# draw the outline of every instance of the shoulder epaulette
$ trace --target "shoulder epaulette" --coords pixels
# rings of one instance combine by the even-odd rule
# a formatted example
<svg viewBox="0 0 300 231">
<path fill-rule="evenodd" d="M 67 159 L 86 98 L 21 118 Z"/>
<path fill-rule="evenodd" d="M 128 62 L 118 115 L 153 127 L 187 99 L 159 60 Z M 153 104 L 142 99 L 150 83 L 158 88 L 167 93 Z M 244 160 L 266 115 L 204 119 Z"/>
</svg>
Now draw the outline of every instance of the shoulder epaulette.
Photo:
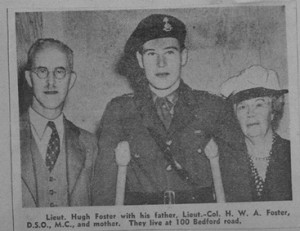
<svg viewBox="0 0 300 231">
<path fill-rule="evenodd" d="M 125 94 L 124 94 L 120 97 L 127 97 L 132 98 L 134 95 L 134 93 L 127 93 Z"/>
</svg>

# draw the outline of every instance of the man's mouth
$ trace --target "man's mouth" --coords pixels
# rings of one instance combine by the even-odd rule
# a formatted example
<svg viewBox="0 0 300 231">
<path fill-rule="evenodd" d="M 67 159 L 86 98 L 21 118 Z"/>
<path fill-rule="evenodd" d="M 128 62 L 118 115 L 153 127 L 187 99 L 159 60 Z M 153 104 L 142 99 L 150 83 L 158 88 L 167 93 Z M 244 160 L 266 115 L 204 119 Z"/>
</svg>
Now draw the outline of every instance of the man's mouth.
<svg viewBox="0 0 300 231">
<path fill-rule="evenodd" d="M 44 91 L 44 94 L 49 95 L 53 95 L 58 93 L 58 91 L 53 90 L 51 91 Z"/>
<path fill-rule="evenodd" d="M 163 78 L 168 76 L 170 74 L 167 72 L 160 72 L 162 73 L 158 73 L 154 74 L 157 76 L 155 77 Z"/>
</svg>

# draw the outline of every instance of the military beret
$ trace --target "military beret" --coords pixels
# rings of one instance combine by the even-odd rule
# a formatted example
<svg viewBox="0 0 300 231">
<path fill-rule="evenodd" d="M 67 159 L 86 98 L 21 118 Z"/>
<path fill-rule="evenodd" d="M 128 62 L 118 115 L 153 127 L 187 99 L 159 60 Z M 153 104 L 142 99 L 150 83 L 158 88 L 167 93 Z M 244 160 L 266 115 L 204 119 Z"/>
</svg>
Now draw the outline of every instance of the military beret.
<svg viewBox="0 0 300 231">
<path fill-rule="evenodd" d="M 134 54 L 140 49 L 142 45 L 148 41 L 153 39 L 170 37 L 175 38 L 179 41 L 180 47 L 183 48 L 186 35 L 186 28 L 183 22 L 173 16 L 161 14 L 152 14 L 141 21 L 128 39 L 124 50 L 125 54 Z"/>
<path fill-rule="evenodd" d="M 288 92 L 288 90 L 280 88 L 277 74 L 274 70 L 267 69 L 259 65 L 254 65 L 244 70 L 236 76 L 230 78 L 222 84 L 221 89 L 221 94 L 225 97 L 229 99 L 234 103 L 237 103 L 249 99 L 258 97 L 271 96 L 279 96 Z"/>
</svg>

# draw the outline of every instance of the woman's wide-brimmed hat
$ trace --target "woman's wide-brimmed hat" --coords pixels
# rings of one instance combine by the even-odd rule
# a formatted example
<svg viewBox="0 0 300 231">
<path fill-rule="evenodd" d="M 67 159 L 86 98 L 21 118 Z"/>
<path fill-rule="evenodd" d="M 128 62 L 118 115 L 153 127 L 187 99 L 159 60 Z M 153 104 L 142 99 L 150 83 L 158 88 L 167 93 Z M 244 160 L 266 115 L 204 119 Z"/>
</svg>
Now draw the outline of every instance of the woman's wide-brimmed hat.
<svg viewBox="0 0 300 231">
<path fill-rule="evenodd" d="M 263 67 L 259 65 L 254 65 L 244 70 L 236 76 L 231 77 L 221 85 L 221 95 L 230 100 L 234 103 L 238 103 L 244 100 L 260 97 L 269 96 L 279 96 L 284 94 L 289 91 L 286 89 L 281 89 L 279 85 L 278 76 L 276 72 L 272 70 Z"/>
</svg>

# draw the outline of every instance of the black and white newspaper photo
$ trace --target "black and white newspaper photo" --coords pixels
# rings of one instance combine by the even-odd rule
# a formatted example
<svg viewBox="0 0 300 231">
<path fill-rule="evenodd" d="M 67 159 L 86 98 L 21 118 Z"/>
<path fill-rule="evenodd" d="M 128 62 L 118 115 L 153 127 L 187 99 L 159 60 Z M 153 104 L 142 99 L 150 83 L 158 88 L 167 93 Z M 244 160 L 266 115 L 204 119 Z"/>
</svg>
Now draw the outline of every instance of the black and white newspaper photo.
<svg viewBox="0 0 300 231">
<path fill-rule="evenodd" d="M 3 121 L 1 172 L 4 177 L 0 197 L 4 205 L 0 213 L 4 215 L 3 230 L 23 231 L 46 230 L 54 231 L 143 230 L 298 230 L 300 226 L 300 169 L 299 85 L 298 27 L 300 8 L 296 0 L 267 1 L 211 1 L 181 0 L 70 1 L 16 1 L 1 3 L 3 39 L 1 65 L 3 71 L 2 101 Z"/>
</svg>

